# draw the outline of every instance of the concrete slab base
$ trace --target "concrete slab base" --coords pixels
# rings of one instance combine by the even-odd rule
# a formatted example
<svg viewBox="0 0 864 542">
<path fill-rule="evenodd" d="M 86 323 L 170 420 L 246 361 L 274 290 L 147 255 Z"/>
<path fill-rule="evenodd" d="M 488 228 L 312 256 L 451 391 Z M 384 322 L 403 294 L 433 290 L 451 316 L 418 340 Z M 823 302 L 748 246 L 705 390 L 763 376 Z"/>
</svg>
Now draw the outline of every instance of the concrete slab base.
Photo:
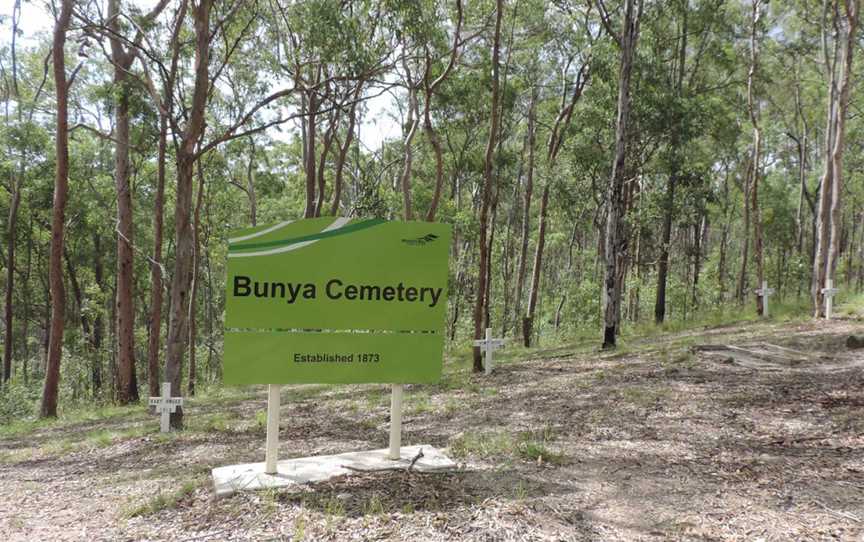
<svg viewBox="0 0 864 542">
<path fill-rule="evenodd" d="M 327 480 L 339 476 L 367 472 L 376 472 L 386 470 L 406 470 L 410 467 L 417 472 L 441 472 L 455 469 L 457 464 L 430 445 L 414 445 L 400 448 L 400 460 L 391 460 L 387 458 L 388 450 L 384 449 L 284 460 L 277 462 L 277 474 L 265 474 L 265 463 L 252 463 L 220 467 L 212 470 L 216 496 L 221 497 L 230 495 L 238 491 L 287 486 Z M 422 449 L 422 457 L 417 457 Z"/>
</svg>

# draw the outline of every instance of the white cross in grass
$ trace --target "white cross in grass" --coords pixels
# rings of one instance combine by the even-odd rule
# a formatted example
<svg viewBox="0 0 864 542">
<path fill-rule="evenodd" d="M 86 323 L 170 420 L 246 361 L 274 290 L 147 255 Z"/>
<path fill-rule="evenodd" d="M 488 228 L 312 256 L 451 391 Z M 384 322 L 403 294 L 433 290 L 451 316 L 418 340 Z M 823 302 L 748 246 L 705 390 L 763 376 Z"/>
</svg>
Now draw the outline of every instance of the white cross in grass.
<svg viewBox="0 0 864 542">
<path fill-rule="evenodd" d="M 833 287 L 833 279 L 826 279 L 826 286 L 828 287 L 822 289 L 821 292 L 823 294 L 825 302 L 825 318 L 830 320 L 832 315 L 833 303 L 833 298 L 839 291 L 838 289 Z"/>
<path fill-rule="evenodd" d="M 762 297 L 763 305 L 763 316 L 768 318 L 769 314 L 769 307 L 768 298 L 776 292 L 773 288 L 769 288 L 767 281 L 763 281 L 760 289 L 755 290 L 755 292 L 758 296 Z"/>
<path fill-rule="evenodd" d="M 493 353 L 495 349 L 503 347 L 506 342 L 502 339 L 496 339 L 492 338 L 492 332 L 491 328 L 486 328 L 485 339 L 475 340 L 473 344 L 482 348 L 485 355 L 485 360 L 484 367 L 486 376 L 487 375 L 491 374 L 493 361 Z"/>
<path fill-rule="evenodd" d="M 162 393 L 161 397 L 149 397 L 149 406 L 156 406 L 156 411 L 161 414 L 161 423 L 160 428 L 161 432 L 166 433 L 170 431 L 169 422 L 170 418 L 170 414 L 176 411 L 177 407 L 182 406 L 183 402 L 183 397 L 171 397 L 171 384 L 167 382 L 163 382 L 161 387 Z"/>
</svg>

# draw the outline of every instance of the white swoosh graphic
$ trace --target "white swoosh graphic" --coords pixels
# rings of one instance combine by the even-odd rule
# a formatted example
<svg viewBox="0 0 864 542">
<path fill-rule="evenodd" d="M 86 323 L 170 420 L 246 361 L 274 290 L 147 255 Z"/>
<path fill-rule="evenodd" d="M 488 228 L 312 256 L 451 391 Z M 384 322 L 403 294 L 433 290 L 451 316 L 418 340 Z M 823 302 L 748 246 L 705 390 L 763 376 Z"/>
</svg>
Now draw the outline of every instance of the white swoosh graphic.
<svg viewBox="0 0 864 542">
<path fill-rule="evenodd" d="M 314 239 L 272 249 L 254 252 L 234 253 L 229 253 L 228 258 L 250 257 L 277 254 L 295 250 L 318 242 L 321 239 Z M 340 217 L 324 229 L 322 233 L 340 228 L 345 225 L 350 221 L 350 218 Z"/>
<path fill-rule="evenodd" d="M 290 221 L 284 221 L 258 232 L 243 236 L 228 239 L 228 243 L 235 243 L 254 238 L 267 234 L 282 228 L 287 225 L 292 223 L 294 221 L 288 220 Z"/>
</svg>

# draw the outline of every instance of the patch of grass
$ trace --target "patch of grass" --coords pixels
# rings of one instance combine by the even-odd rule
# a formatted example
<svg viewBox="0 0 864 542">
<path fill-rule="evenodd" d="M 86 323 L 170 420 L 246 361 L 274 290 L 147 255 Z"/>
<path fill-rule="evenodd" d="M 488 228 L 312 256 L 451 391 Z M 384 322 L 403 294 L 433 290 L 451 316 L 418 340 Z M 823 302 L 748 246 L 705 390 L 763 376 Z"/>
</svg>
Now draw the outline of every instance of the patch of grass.
<svg viewBox="0 0 864 542">
<path fill-rule="evenodd" d="M 294 524 L 294 534 L 292 538 L 293 542 L 300 542 L 305 539 L 306 525 L 306 518 L 301 515 L 295 519 Z"/>
<path fill-rule="evenodd" d="M 151 432 L 144 424 L 137 424 L 120 430 L 112 430 L 102 429 L 91 431 L 85 434 L 84 439 L 78 443 L 79 447 L 89 447 L 100 448 L 107 447 L 122 439 L 139 437 Z"/>
<path fill-rule="evenodd" d="M 375 418 L 370 417 L 366 416 L 359 421 L 359 426 L 366 430 L 374 430 L 378 427 L 378 423 Z"/>
<path fill-rule="evenodd" d="M 384 514 L 384 507 L 382 501 L 378 495 L 373 495 L 368 501 L 363 504 L 363 515 L 380 515 Z"/>
<path fill-rule="evenodd" d="M 628 386 L 618 389 L 622 399 L 628 403 L 643 407 L 648 407 L 654 405 L 665 396 L 668 392 L 662 389 L 648 388 L 641 386 Z"/>
<path fill-rule="evenodd" d="M 550 450 L 548 445 L 555 439 L 553 428 L 549 425 L 545 425 L 543 428 L 537 431 L 529 431 L 520 433 L 517 440 L 516 453 L 520 458 L 540 463 L 549 463 L 559 465 L 565 463 L 565 458 L 563 454 Z"/>
<path fill-rule="evenodd" d="M 528 490 L 523 481 L 520 480 L 514 489 L 514 495 L 513 495 L 515 499 L 520 501 L 525 500 L 528 496 Z"/>
<path fill-rule="evenodd" d="M 428 393 L 422 392 L 409 396 L 409 403 L 408 414 L 413 415 L 417 415 L 429 412 L 432 410 L 432 402 Z"/>
<path fill-rule="evenodd" d="M 79 450 L 81 446 L 73 440 L 67 439 L 51 440 L 40 448 L 47 456 L 60 456 L 69 454 Z"/>
<path fill-rule="evenodd" d="M 332 495 L 323 501 L 322 506 L 325 516 L 332 517 L 341 517 L 345 515 L 345 510 L 343 501 L 337 497 Z"/>
<path fill-rule="evenodd" d="M 114 435 L 109 431 L 104 429 L 102 430 L 92 431 L 86 434 L 85 439 L 87 441 L 97 448 L 109 447 L 114 441 Z"/>
<path fill-rule="evenodd" d="M 328 391 L 333 386 L 323 384 L 322 385 L 315 384 L 311 385 L 293 386 L 283 390 L 281 401 L 284 405 L 293 401 L 316 398 Z"/>
<path fill-rule="evenodd" d="M 18 463 L 26 460 L 33 456 L 34 448 L 20 448 L 22 449 L 8 450 L 4 450 L 0 451 L 0 464 L 7 464 Z"/>
<path fill-rule="evenodd" d="M 236 414 L 230 411 L 218 411 L 207 414 L 199 413 L 193 417 L 189 417 L 186 422 L 186 427 L 188 431 L 207 433 L 213 433 L 230 432 L 235 430 L 235 424 L 231 422 L 236 421 Z M 266 428 L 266 412 L 264 418 L 264 425 Z"/>
<path fill-rule="evenodd" d="M 497 387 L 488 386 L 481 389 L 481 395 L 488 397 L 493 397 L 499 395 L 499 391 Z"/>
<path fill-rule="evenodd" d="M 280 493 L 277 488 L 268 488 L 261 492 L 261 496 L 262 508 L 264 515 L 269 516 L 273 515 L 276 511 L 278 505 Z"/>
<path fill-rule="evenodd" d="M 255 416 L 255 427 L 257 431 L 262 432 L 266 430 L 267 418 L 267 414 L 266 410 L 260 410 L 256 411 Z"/>
<path fill-rule="evenodd" d="M 467 408 L 467 403 L 456 398 L 451 396 L 448 396 L 443 406 L 443 414 L 448 415 L 463 411 Z"/>
<path fill-rule="evenodd" d="M 184 481 L 181 487 L 173 491 L 161 492 L 144 503 L 132 507 L 126 510 L 124 515 L 129 518 L 134 517 L 152 515 L 164 510 L 173 509 L 177 507 L 182 501 L 193 493 L 202 483 L 201 479 Z"/>
<path fill-rule="evenodd" d="M 462 433 L 453 438 L 450 443 L 450 451 L 453 456 L 459 458 L 466 458 L 471 455 L 475 455 L 484 458 L 491 458 L 509 455 L 513 448 L 513 438 L 511 434 L 503 430 L 486 432 L 478 432 Z"/>
<path fill-rule="evenodd" d="M 459 390 L 464 389 L 470 384 L 470 372 L 463 369 L 454 369 L 451 371 L 444 371 L 438 385 L 441 390 L 446 391 Z"/>
<path fill-rule="evenodd" d="M 388 405 L 389 396 L 386 395 L 383 390 L 379 389 L 371 389 L 366 395 L 366 405 L 369 410 Z"/>
<path fill-rule="evenodd" d="M 519 443 L 517 447 L 518 456 L 524 459 L 538 462 L 542 462 L 554 464 L 563 464 L 564 460 L 563 454 L 551 451 L 544 442 L 533 440 L 527 440 Z"/>
</svg>

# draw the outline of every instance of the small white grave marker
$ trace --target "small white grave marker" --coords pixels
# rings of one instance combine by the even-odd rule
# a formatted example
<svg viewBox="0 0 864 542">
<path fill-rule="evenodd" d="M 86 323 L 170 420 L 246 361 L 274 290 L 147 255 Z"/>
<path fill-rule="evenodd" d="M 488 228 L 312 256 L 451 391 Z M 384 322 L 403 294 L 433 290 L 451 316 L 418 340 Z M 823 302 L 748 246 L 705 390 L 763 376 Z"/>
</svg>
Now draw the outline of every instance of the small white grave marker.
<svg viewBox="0 0 864 542">
<path fill-rule="evenodd" d="M 183 402 L 183 397 L 178 397 L 174 398 L 170 397 L 171 391 L 171 384 L 168 382 L 164 382 L 161 387 L 162 393 L 161 397 L 149 397 L 149 406 L 156 406 L 156 412 L 161 413 L 161 424 L 160 428 L 161 432 L 166 433 L 170 431 L 169 422 L 170 418 L 170 414 L 176 411 L 177 407 L 182 406 Z"/>
<path fill-rule="evenodd" d="M 833 306 L 833 298 L 839 291 L 838 289 L 833 287 L 833 279 L 826 279 L 826 286 L 828 287 L 822 289 L 821 292 L 823 294 L 825 303 L 825 318 L 829 320 L 831 319 Z"/>
<path fill-rule="evenodd" d="M 492 338 L 492 332 L 491 328 L 486 328 L 485 339 L 475 340 L 473 344 L 482 348 L 485 355 L 485 360 L 484 367 L 486 375 L 490 375 L 492 370 L 493 360 L 493 353 L 495 349 L 503 347 L 506 342 L 502 339 L 496 339 Z"/>
<path fill-rule="evenodd" d="M 775 293 L 775 289 L 768 287 L 767 281 L 763 281 L 761 288 L 756 290 L 755 292 L 758 296 L 762 297 L 763 307 L 763 316 L 768 318 L 769 314 L 769 303 L 768 301 L 769 297 Z"/>
</svg>

